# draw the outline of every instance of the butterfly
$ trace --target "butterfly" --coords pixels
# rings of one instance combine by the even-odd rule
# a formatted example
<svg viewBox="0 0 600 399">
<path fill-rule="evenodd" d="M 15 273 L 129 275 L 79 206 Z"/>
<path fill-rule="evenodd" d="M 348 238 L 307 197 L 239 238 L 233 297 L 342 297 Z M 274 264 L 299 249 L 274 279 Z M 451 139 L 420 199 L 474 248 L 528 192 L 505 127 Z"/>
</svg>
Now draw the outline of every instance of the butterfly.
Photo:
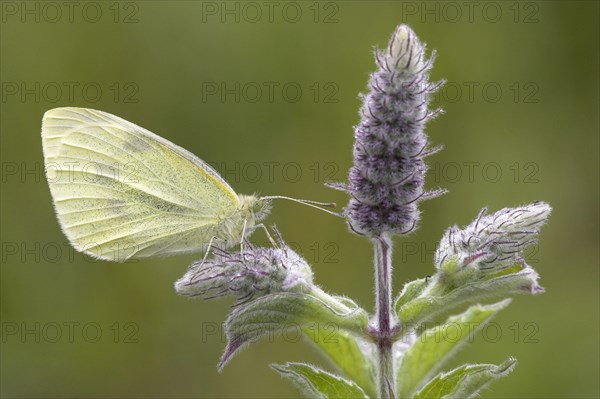
<svg viewBox="0 0 600 399">
<path fill-rule="evenodd" d="M 330 206 L 334 204 L 276 196 L 265 197 L 237 194 L 212 167 L 190 152 L 159 136 L 135 124 L 106 112 L 84 108 L 65 107 L 52 109 L 44 114 L 42 124 L 42 140 L 46 174 L 57 217 L 63 231 L 75 249 L 99 259 L 121 262 L 126 260 L 204 251 L 208 251 L 213 241 L 218 239 L 220 248 L 229 248 L 240 243 L 257 227 L 265 227 L 260 223 L 270 212 L 272 199 L 281 198 L 296 201 L 338 215 L 319 206 Z"/>
</svg>

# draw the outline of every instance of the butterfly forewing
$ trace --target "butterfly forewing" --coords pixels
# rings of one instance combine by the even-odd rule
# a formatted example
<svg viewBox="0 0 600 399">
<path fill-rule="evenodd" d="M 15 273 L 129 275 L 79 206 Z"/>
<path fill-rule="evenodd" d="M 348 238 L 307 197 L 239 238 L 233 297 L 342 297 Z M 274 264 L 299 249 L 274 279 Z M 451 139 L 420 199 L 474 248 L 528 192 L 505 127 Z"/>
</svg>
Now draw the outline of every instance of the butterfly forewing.
<svg viewBox="0 0 600 399">
<path fill-rule="evenodd" d="M 58 218 L 66 235 L 76 248 L 99 258 L 116 261 L 134 258 L 173 254 L 203 250 L 214 233 L 213 229 L 220 217 L 228 217 L 239 208 L 239 200 L 236 194 L 214 169 L 186 150 L 132 123 L 105 112 L 79 108 L 57 108 L 47 112 L 43 117 L 42 134 L 47 175 Z"/>
</svg>

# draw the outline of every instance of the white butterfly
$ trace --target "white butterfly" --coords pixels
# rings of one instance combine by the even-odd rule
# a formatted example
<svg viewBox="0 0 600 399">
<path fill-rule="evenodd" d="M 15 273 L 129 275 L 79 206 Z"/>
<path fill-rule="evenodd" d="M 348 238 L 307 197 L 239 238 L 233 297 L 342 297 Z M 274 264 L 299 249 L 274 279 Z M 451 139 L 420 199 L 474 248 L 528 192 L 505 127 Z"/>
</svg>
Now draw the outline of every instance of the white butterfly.
<svg viewBox="0 0 600 399">
<path fill-rule="evenodd" d="M 149 131 L 123 119 L 105 112 L 82 108 L 57 108 L 45 112 L 42 125 L 42 138 L 47 177 L 59 222 L 65 234 L 76 249 L 101 259 L 116 261 L 207 250 L 214 237 L 226 248 L 240 243 L 270 211 L 271 198 L 286 198 L 311 206 L 327 204 L 278 196 L 260 197 L 253 195 L 238 195 L 213 168 L 188 151 Z"/>
</svg>

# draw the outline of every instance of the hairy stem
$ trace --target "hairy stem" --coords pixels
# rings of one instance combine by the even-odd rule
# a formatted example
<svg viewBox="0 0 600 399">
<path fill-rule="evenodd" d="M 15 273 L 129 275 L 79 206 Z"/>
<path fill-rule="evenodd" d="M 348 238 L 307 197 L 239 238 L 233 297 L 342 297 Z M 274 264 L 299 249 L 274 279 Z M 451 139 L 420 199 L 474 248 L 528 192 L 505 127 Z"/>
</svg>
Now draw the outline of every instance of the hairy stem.
<svg viewBox="0 0 600 399">
<path fill-rule="evenodd" d="M 391 262 L 392 256 L 392 244 L 388 235 L 383 235 L 374 240 L 375 264 L 376 311 L 377 323 L 374 332 L 377 341 L 378 353 L 378 381 L 379 397 L 389 399 L 390 397 L 390 391 L 393 392 L 395 388 L 395 382 L 393 365 L 392 340 L 392 332 L 394 320 L 392 320 L 391 306 L 392 268 Z"/>
</svg>

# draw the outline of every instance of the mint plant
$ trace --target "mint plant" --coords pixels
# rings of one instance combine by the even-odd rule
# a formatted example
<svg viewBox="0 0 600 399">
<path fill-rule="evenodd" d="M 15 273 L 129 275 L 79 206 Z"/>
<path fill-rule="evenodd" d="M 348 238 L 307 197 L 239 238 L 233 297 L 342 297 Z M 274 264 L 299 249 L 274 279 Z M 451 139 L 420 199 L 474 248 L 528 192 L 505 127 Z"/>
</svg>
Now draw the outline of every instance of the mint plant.
<svg viewBox="0 0 600 399">
<path fill-rule="evenodd" d="M 514 294 L 537 294 L 545 291 L 538 283 L 538 273 L 523 260 L 523 251 L 537 242 L 540 229 L 552 211 L 547 203 L 537 202 L 488 214 L 484 208 L 471 224 L 463 228 L 452 226 L 444 234 L 435 253 L 434 275 L 407 283 L 394 301 L 392 292 L 393 236 L 406 236 L 416 229 L 420 216 L 418 202 L 444 194 L 444 189 L 425 191 L 426 157 L 438 151 L 441 147 L 430 147 L 424 128 L 426 122 L 440 113 L 439 109 L 429 110 L 429 97 L 443 82 L 431 83 L 428 77 L 436 53 L 426 59 L 425 46 L 408 26 L 400 25 L 392 36 L 386 49 L 375 51 L 377 69 L 371 76 L 360 114 L 361 120 L 355 129 L 354 160 L 347 183 L 328 183 L 331 187 L 348 192 L 350 199 L 342 214 L 352 232 L 372 241 L 374 249 L 374 260 L 376 308 L 372 315 L 348 298 L 327 293 L 314 283 L 311 266 L 280 239 L 272 248 L 256 248 L 248 244 L 239 252 L 215 251 L 213 258 L 194 263 L 175 285 L 178 294 L 208 299 L 230 294 L 239 298 L 225 322 L 227 345 L 218 366 L 220 370 L 242 349 L 262 336 L 282 330 L 292 323 L 302 329 L 304 335 L 338 370 L 326 370 L 315 365 L 293 362 L 271 367 L 290 380 L 309 397 L 332 398 L 468 398 L 479 394 L 487 385 L 511 372 L 517 361 L 511 357 L 501 364 L 467 364 L 448 371 L 441 371 L 446 361 L 501 310 L 508 306 Z M 326 339 L 327 330 L 316 326 L 335 325 L 335 339 Z M 442 339 L 448 327 L 460 333 L 451 340 Z"/>
</svg>

